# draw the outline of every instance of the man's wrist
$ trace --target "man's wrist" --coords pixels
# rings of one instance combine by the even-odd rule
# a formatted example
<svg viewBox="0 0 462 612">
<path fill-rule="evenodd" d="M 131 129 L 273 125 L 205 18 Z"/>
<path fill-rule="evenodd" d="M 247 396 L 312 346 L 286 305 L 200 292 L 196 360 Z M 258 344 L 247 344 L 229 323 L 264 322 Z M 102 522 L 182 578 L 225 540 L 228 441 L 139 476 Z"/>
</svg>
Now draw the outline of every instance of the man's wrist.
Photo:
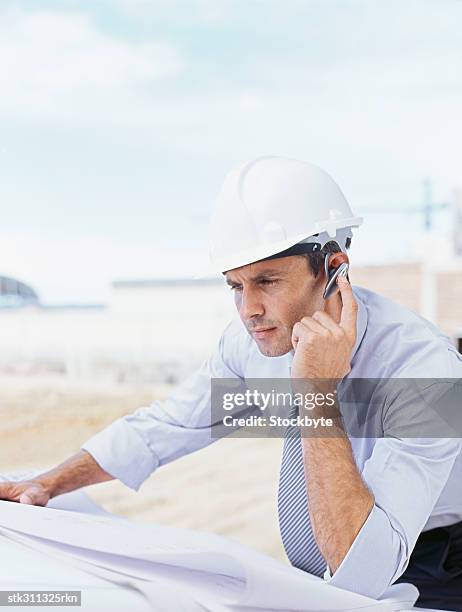
<svg viewBox="0 0 462 612">
<path fill-rule="evenodd" d="M 330 394 L 336 392 L 338 385 L 342 379 L 334 378 L 304 377 L 305 378 L 292 378 L 292 388 L 298 392 L 303 393 L 317 393 Z"/>
<path fill-rule="evenodd" d="M 317 418 L 336 419 L 342 416 L 337 396 L 337 386 L 339 382 L 337 379 L 298 379 L 293 381 L 292 386 L 292 392 L 296 395 L 301 396 L 304 400 L 299 409 L 299 414 L 305 416 L 313 418 Z"/>
<path fill-rule="evenodd" d="M 301 425 L 300 430 L 301 438 L 345 438 L 347 436 L 342 417 L 338 416 L 322 417 L 317 416 L 312 419 L 311 424 Z"/>
<path fill-rule="evenodd" d="M 34 479 L 34 483 L 35 482 L 45 489 L 50 498 L 50 499 L 60 494 L 59 485 L 59 481 L 56 475 L 48 474 L 44 474 Z"/>
</svg>

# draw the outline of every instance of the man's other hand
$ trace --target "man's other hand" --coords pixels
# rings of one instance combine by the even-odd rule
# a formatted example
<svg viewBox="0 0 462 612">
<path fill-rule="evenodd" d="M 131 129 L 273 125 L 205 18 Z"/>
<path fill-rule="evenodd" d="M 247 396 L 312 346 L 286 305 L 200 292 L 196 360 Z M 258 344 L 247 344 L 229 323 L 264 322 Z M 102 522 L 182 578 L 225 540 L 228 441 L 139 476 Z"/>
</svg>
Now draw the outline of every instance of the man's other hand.
<svg viewBox="0 0 462 612">
<path fill-rule="evenodd" d="M 46 506 L 49 501 L 51 496 L 46 487 L 38 481 L 19 481 L 17 482 L 0 482 L 0 500 L 12 501 L 25 504 L 41 506 Z"/>
</svg>

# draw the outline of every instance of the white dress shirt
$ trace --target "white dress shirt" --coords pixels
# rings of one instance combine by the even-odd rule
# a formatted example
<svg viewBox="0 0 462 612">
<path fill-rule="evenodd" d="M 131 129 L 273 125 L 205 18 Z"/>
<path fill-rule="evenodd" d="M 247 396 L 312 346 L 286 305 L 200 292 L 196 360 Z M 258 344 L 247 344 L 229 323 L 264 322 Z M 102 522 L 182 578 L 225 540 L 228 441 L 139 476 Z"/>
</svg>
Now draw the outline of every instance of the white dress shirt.
<svg viewBox="0 0 462 612">
<path fill-rule="evenodd" d="M 333 585 L 373 597 L 379 597 L 404 571 L 418 536 L 422 531 L 462 521 L 462 442 L 459 437 L 431 438 L 394 437 L 393 432 L 387 437 L 350 437 L 355 460 L 364 480 L 373 493 L 375 501 L 374 507 L 342 562 L 332 577 L 327 571 L 325 578 Z M 289 378 L 292 354 L 272 358 L 263 356 L 237 317 L 224 331 L 214 352 L 201 368 L 176 389 L 166 401 L 158 401 L 116 421 L 85 443 L 82 448 L 90 453 L 104 470 L 136 491 L 145 479 L 159 466 L 204 447 L 215 440 L 210 434 L 211 416 L 211 378 Z M 371 291 L 358 287 L 352 287 L 358 303 L 357 337 L 352 356 L 350 378 L 441 378 L 462 379 L 462 356 L 439 329 L 413 312 Z"/>
</svg>

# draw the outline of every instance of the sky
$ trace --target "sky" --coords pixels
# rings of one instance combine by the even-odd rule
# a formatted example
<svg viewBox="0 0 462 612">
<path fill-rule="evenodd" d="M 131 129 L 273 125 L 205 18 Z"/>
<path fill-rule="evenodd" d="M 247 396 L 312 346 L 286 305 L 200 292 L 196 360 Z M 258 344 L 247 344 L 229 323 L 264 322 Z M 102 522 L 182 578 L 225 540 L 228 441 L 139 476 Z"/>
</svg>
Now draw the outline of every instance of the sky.
<svg viewBox="0 0 462 612">
<path fill-rule="evenodd" d="M 225 174 L 237 163 L 262 155 L 281 155 L 310 161 L 326 169 L 340 185 L 354 211 L 366 219 L 356 232 L 351 253 L 352 262 L 400 261 L 412 256 L 410 244 L 421 235 L 422 217 L 404 212 L 422 202 L 423 181 L 431 178 L 435 202 L 449 202 L 454 187 L 462 187 L 462 0 L 447 0 L 155 0 L 1 0 L 0 11 L 0 274 L 17 277 L 33 286 L 46 303 L 104 302 L 113 279 L 194 276 L 206 266 L 208 217 Z M 447 211 L 435 215 L 436 227 L 444 231 L 450 221 Z"/>
</svg>

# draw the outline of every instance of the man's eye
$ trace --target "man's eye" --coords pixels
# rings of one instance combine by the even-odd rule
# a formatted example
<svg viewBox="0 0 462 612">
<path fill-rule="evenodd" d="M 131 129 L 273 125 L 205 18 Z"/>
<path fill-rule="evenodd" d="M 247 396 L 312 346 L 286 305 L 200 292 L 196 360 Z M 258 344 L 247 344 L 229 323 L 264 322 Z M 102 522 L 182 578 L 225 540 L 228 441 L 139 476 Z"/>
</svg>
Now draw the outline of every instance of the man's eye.
<svg viewBox="0 0 462 612">
<path fill-rule="evenodd" d="M 269 280 L 271 279 L 262 279 L 260 282 L 260 284 L 267 285 L 272 285 L 276 283 L 277 281 L 275 279 Z"/>
<path fill-rule="evenodd" d="M 238 291 L 242 289 L 242 286 L 236 285 L 229 285 L 229 289 L 232 291 Z"/>
</svg>

